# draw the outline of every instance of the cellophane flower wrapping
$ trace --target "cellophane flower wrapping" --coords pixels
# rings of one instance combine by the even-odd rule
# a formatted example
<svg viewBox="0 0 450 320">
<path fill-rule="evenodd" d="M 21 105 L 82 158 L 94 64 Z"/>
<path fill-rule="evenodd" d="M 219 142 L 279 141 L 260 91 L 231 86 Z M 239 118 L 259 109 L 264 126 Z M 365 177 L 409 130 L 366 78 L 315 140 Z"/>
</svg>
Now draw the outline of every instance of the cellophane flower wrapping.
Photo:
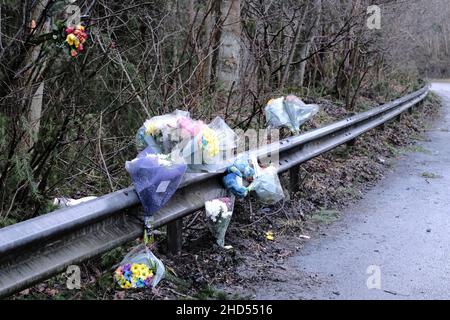
<svg viewBox="0 0 450 320">
<path fill-rule="evenodd" d="M 256 159 L 252 159 L 254 170 L 255 168 L 255 174 L 253 182 L 248 187 L 249 191 L 254 191 L 259 201 L 265 204 L 274 204 L 284 199 L 284 193 L 277 172 L 277 170 L 272 164 L 265 168 L 261 168 L 258 163 Z"/>
<path fill-rule="evenodd" d="M 269 128 L 275 128 L 286 127 L 293 133 L 297 134 L 301 125 L 314 116 L 319 110 L 319 106 L 312 104 L 306 104 L 300 99 L 294 95 L 287 95 L 289 96 L 270 100 L 267 104 L 265 108 L 266 120 Z"/>
<path fill-rule="evenodd" d="M 138 129 L 136 137 L 138 150 L 141 151 L 147 147 L 151 147 L 153 153 L 161 153 L 166 154 L 170 153 L 174 146 L 178 144 L 181 140 L 180 132 L 178 124 L 183 119 L 190 119 L 190 115 L 188 111 L 176 110 L 172 113 L 153 117 L 145 121 L 142 127 Z"/>
<path fill-rule="evenodd" d="M 285 109 L 284 104 L 284 97 L 273 99 L 269 100 L 265 108 L 266 121 L 269 127 L 274 128 L 287 127 L 289 128 L 291 124 L 290 123 L 291 121 L 288 114 Z"/>
<path fill-rule="evenodd" d="M 237 147 L 238 137 L 230 127 L 220 117 L 216 117 L 209 125 L 203 127 L 190 139 L 185 139 L 183 143 L 178 146 L 180 153 L 188 165 L 191 172 L 200 172 L 204 171 L 209 172 L 213 172 L 227 165 L 227 164 L 233 157 L 233 150 Z"/>
<path fill-rule="evenodd" d="M 138 152 L 140 152 L 147 148 L 148 151 L 151 151 L 151 153 L 160 154 L 162 153 L 162 146 L 157 142 L 153 136 L 147 135 L 146 136 L 146 131 L 144 126 L 142 126 L 138 131 L 136 135 L 136 145 Z"/>
<path fill-rule="evenodd" d="M 160 281 L 164 278 L 165 268 L 163 264 L 151 251 L 145 244 L 141 244 L 128 253 L 121 262 L 119 267 L 115 270 L 114 277 L 115 281 L 122 289 L 139 288 L 155 288 Z"/>
<path fill-rule="evenodd" d="M 215 199 L 205 202 L 205 208 L 206 218 L 207 224 L 211 232 L 215 238 L 217 243 L 221 248 L 225 247 L 225 237 L 227 229 L 231 220 L 232 215 L 234 206 L 235 197 L 232 195 L 229 196 Z"/>
<path fill-rule="evenodd" d="M 138 129 L 136 136 L 136 145 L 139 152 L 147 148 L 153 153 L 164 154 L 172 154 L 184 158 L 190 172 L 214 172 L 223 167 L 233 158 L 234 149 L 237 147 L 238 137 L 231 128 L 227 125 L 223 119 L 217 117 L 208 125 L 201 121 L 190 118 L 189 112 L 177 110 L 170 114 L 153 117 L 145 121 L 144 125 Z"/>
<path fill-rule="evenodd" d="M 138 154 L 137 158 L 131 161 L 127 161 L 125 166 L 131 177 L 133 184 L 141 202 L 147 215 L 152 215 L 169 201 L 177 189 L 182 180 L 183 176 L 186 171 L 186 165 L 181 158 L 175 159 L 171 155 L 157 154 L 152 153 L 151 147 L 147 147 L 146 149 Z"/>
<path fill-rule="evenodd" d="M 312 104 L 306 104 L 300 99 L 294 95 L 288 95 L 284 101 L 285 109 L 288 114 L 291 121 L 292 126 L 297 133 L 301 125 L 302 125 L 308 120 L 312 118 L 319 110 L 318 105 Z"/>
</svg>

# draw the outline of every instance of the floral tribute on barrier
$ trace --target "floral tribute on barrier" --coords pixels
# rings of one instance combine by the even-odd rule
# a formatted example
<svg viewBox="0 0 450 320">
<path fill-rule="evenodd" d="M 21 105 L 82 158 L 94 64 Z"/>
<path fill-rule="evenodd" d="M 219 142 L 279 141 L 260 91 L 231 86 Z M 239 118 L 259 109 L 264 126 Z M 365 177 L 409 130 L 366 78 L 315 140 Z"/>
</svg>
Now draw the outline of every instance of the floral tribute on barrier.
<svg viewBox="0 0 450 320">
<path fill-rule="evenodd" d="M 138 130 L 136 136 L 136 146 L 139 153 L 135 159 L 126 162 L 125 167 L 130 176 L 145 212 L 144 225 L 144 242 L 128 254 L 117 269 L 114 275 L 117 284 L 122 288 L 154 288 L 164 276 L 164 266 L 160 260 L 156 258 L 147 246 L 150 242 L 148 236 L 152 234 L 152 223 L 154 214 L 170 200 L 180 185 L 185 174 L 189 172 L 214 172 L 225 167 L 226 171 L 222 179 L 224 196 L 217 198 L 205 196 L 205 206 L 206 222 L 218 246 L 227 249 L 232 246 L 225 246 L 225 235 L 231 220 L 236 197 L 241 199 L 253 193 L 261 203 L 271 205 L 283 200 L 284 194 L 275 166 L 271 164 L 264 166 L 259 164 L 257 158 L 249 153 L 233 156 L 238 142 L 238 137 L 222 118 L 217 117 L 208 124 L 200 120 L 193 120 L 187 111 L 176 110 L 172 113 L 149 118 Z M 307 105 L 294 95 L 270 100 L 265 109 L 268 126 L 274 128 L 286 127 L 294 134 L 298 133 L 301 125 L 319 111 L 317 105 Z"/>
<path fill-rule="evenodd" d="M 277 128 L 286 127 L 294 134 L 298 134 L 300 126 L 315 115 L 319 111 L 319 107 L 314 104 L 306 104 L 300 99 L 294 95 L 289 95 L 287 96 L 269 100 L 265 108 L 267 125 L 271 128 Z"/>
</svg>

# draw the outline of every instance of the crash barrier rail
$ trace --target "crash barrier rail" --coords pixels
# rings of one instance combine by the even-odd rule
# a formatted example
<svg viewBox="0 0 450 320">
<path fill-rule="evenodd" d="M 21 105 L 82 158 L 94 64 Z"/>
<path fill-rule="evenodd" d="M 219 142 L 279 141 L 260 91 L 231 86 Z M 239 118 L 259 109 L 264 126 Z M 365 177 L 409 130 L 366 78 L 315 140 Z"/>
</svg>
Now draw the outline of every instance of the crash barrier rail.
<svg viewBox="0 0 450 320">
<path fill-rule="evenodd" d="M 74 265 L 142 236 L 143 224 L 139 208 L 139 199 L 132 186 L 72 207 L 68 207 L 12 225 L 0 229 L 0 297 L 10 295 L 59 273 L 63 272 L 69 265 Z M 289 190 L 296 190 L 299 182 L 299 165 L 342 144 L 352 144 L 358 136 L 394 118 L 400 119 L 402 113 L 423 100 L 429 92 L 429 84 L 422 89 L 390 102 L 325 126 L 299 135 L 274 142 L 251 152 L 257 156 L 259 160 L 264 160 L 276 151 L 279 155 L 278 173 L 289 171 Z M 185 175 L 180 187 L 168 203 L 154 215 L 154 228 L 167 225 L 167 236 L 168 248 L 171 253 L 179 253 L 181 249 L 182 218 L 202 208 L 205 201 L 205 194 L 212 198 L 222 195 L 223 189 L 221 179 L 226 168 L 214 173 L 189 173 Z"/>
</svg>

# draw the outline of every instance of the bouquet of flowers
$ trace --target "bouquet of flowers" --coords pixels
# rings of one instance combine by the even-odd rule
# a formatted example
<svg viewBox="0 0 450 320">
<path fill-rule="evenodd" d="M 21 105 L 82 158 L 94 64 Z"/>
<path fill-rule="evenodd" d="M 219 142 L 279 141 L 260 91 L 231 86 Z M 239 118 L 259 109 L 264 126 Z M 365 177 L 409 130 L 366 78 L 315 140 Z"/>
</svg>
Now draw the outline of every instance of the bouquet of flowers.
<svg viewBox="0 0 450 320">
<path fill-rule="evenodd" d="M 205 202 L 205 210 L 207 222 L 209 228 L 216 240 L 216 243 L 221 247 L 225 248 L 224 244 L 226 231 L 229 225 L 232 216 L 235 198 L 233 196 L 227 197 L 220 198 Z"/>
<path fill-rule="evenodd" d="M 65 42 L 66 41 L 69 47 L 70 53 L 72 57 L 76 57 L 79 53 L 84 51 L 84 44 L 88 36 L 83 25 L 79 25 L 74 28 L 75 27 L 67 27 L 65 30 L 66 38 Z"/>
<path fill-rule="evenodd" d="M 180 119 L 179 119 L 177 123 L 179 129 L 179 133 L 182 139 L 186 139 L 189 140 L 193 138 L 203 131 L 203 130 L 207 128 L 207 126 L 203 121 L 199 120 L 194 120 L 189 117 L 184 117 Z"/>
<path fill-rule="evenodd" d="M 127 161 L 125 165 L 126 169 L 129 173 L 141 202 L 147 214 L 152 215 L 160 208 L 168 202 L 177 189 L 186 170 L 186 166 L 181 159 L 174 159 L 171 155 L 159 154 L 154 154 L 149 146 L 148 148 L 138 154 L 137 158 L 131 161 Z"/>
<path fill-rule="evenodd" d="M 180 133 L 178 129 L 179 123 L 185 121 L 185 119 L 190 119 L 189 112 L 178 110 L 176 110 L 170 114 L 152 117 L 152 118 L 145 121 L 142 127 L 138 130 L 137 137 L 137 147 L 139 151 L 144 149 L 150 147 L 153 153 L 163 153 L 167 154 L 170 153 L 174 146 L 181 141 Z"/>
<path fill-rule="evenodd" d="M 138 288 L 155 288 L 164 276 L 165 272 L 165 268 L 162 262 L 150 251 L 146 245 L 141 244 L 127 254 L 122 261 L 119 266 L 115 271 L 114 278 L 117 284 L 123 289 Z"/>
<path fill-rule="evenodd" d="M 138 130 L 136 137 L 136 144 L 139 151 L 148 148 L 154 153 L 175 154 L 183 159 L 189 166 L 190 171 L 215 171 L 223 162 L 223 161 L 232 157 L 233 151 L 237 146 L 237 136 L 234 132 L 220 117 L 216 117 L 208 126 L 202 121 L 190 118 L 189 112 L 177 110 L 175 112 L 165 115 L 153 117 L 145 122 L 143 126 Z"/>
<path fill-rule="evenodd" d="M 181 155 L 189 165 L 190 171 L 205 171 L 212 172 L 217 170 L 225 162 L 232 157 L 233 151 L 237 146 L 238 137 L 230 127 L 220 117 L 216 117 L 209 125 L 198 125 L 193 127 L 197 128 L 197 131 L 190 131 L 195 134 L 191 139 L 186 139 L 177 147 Z"/>
<path fill-rule="evenodd" d="M 268 126 L 274 128 L 285 127 L 289 129 L 292 133 L 297 134 L 301 125 L 312 117 L 318 112 L 319 108 L 317 105 L 308 105 L 294 95 L 289 95 L 285 98 L 283 97 L 269 100 L 265 108 L 266 119 Z"/>
</svg>

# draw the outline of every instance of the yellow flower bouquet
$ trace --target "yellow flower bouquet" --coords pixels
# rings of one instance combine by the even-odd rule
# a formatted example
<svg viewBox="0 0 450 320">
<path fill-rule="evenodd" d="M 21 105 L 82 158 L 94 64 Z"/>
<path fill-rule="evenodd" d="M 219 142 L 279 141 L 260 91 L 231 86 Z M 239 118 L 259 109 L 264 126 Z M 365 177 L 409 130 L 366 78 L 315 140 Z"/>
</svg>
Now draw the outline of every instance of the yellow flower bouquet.
<svg viewBox="0 0 450 320">
<path fill-rule="evenodd" d="M 114 278 L 118 286 L 123 289 L 138 288 L 154 288 L 161 280 L 164 276 L 165 270 L 164 266 L 160 260 L 151 252 L 145 244 L 141 244 L 126 255 L 114 273 Z"/>
<path fill-rule="evenodd" d="M 169 114 L 153 117 L 145 121 L 144 125 L 139 129 L 136 138 L 136 143 L 139 151 L 149 148 L 153 153 L 166 154 L 181 156 L 187 164 L 191 172 L 196 171 L 214 171 L 218 168 L 224 165 L 226 160 L 231 159 L 234 154 L 233 151 L 237 146 L 238 139 L 236 134 L 220 117 L 216 117 L 210 124 L 206 125 L 203 121 L 190 118 L 189 112 L 177 110 Z"/>
</svg>

